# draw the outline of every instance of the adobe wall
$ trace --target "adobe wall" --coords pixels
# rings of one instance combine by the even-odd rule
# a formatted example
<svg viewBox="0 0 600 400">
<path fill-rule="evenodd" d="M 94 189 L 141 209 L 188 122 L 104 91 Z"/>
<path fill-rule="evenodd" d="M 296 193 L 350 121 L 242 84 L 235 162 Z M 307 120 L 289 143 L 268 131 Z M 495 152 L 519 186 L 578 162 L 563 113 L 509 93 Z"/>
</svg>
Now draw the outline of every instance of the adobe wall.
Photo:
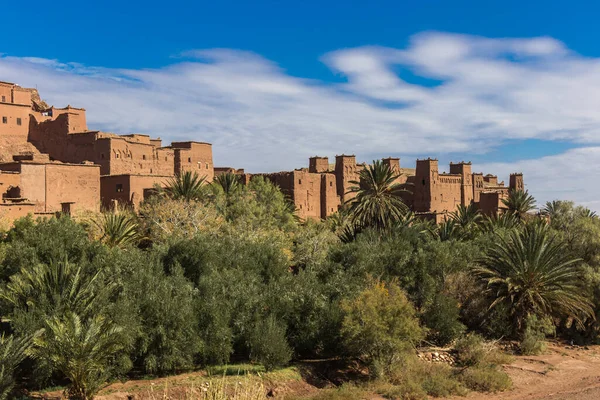
<svg viewBox="0 0 600 400">
<path fill-rule="evenodd" d="M 322 173 L 321 176 L 321 187 L 320 192 L 321 200 L 321 211 L 320 218 L 324 219 L 336 212 L 337 212 L 339 207 L 341 203 L 340 198 L 338 194 L 336 183 L 336 175 L 329 173 Z"/>
<path fill-rule="evenodd" d="M 170 146 L 174 149 L 175 159 L 174 166 L 175 170 L 175 174 L 180 174 L 183 172 L 188 171 L 197 172 L 201 177 L 204 176 L 208 182 L 212 182 L 214 178 L 214 166 L 212 152 L 212 145 L 208 143 L 195 142 L 189 141 L 191 142 L 173 142 Z"/>
<path fill-rule="evenodd" d="M 317 156 L 309 158 L 309 172 L 314 173 L 324 173 L 329 171 L 329 164 L 328 157 L 322 157 Z"/>
<path fill-rule="evenodd" d="M 355 186 L 349 182 L 359 180 L 359 167 L 356 163 L 356 157 L 353 155 L 336 155 L 336 159 L 335 170 L 337 190 L 342 202 L 343 203 L 348 201 L 355 197 L 355 193 L 348 193 L 350 187 Z"/>
<path fill-rule="evenodd" d="M 120 204 L 132 206 L 137 210 L 145 198 L 145 194 L 157 185 L 164 187 L 172 176 L 140 175 L 114 175 L 110 176 L 101 176 L 101 196 L 103 208 L 110 209 L 114 201 Z"/>
<path fill-rule="evenodd" d="M 467 206 L 473 201 L 474 193 L 473 184 L 472 167 L 471 163 L 459 162 L 461 163 L 450 163 L 450 174 L 456 174 L 461 176 L 461 204 Z"/>
<path fill-rule="evenodd" d="M 512 190 L 520 191 L 524 191 L 525 189 L 524 185 L 523 176 L 521 173 L 514 173 L 510 175 L 509 182 L 509 188 Z"/>
<path fill-rule="evenodd" d="M 499 214 L 506 209 L 502 201 L 508 197 L 508 187 L 506 190 L 502 190 L 486 191 L 482 192 L 480 196 L 479 208 L 482 214 L 489 216 L 495 216 Z"/>
<path fill-rule="evenodd" d="M 71 212 L 90 211 L 99 211 L 100 207 L 100 168 L 96 165 L 83 165 L 61 164 L 45 164 L 46 196 L 45 212 L 57 212 L 62 210 L 61 203 L 67 202 L 73 203 L 70 207 Z M 22 171 L 25 172 L 32 164 L 24 164 Z"/>
<path fill-rule="evenodd" d="M 35 212 L 35 207 L 33 203 L 24 202 L 20 203 L 6 203 L 2 202 L 4 203 L 0 203 L 0 223 L 8 226 L 2 226 L 5 227 L 11 226 L 16 220 L 27 216 L 31 214 L 32 216 Z"/>
</svg>

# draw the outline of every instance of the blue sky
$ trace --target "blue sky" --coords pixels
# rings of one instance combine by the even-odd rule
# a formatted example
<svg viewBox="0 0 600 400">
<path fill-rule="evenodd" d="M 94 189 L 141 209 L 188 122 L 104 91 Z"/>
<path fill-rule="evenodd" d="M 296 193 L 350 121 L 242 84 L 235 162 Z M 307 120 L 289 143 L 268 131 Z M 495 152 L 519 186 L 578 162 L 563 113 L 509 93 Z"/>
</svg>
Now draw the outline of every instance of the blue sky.
<svg viewBox="0 0 600 400">
<path fill-rule="evenodd" d="M 411 167 L 416 157 L 434 156 L 444 164 L 451 160 L 473 160 L 475 170 L 496 173 L 506 180 L 510 172 L 523 171 L 529 188 L 540 201 L 566 197 L 600 210 L 600 190 L 590 183 L 600 179 L 600 30 L 597 24 L 600 5 L 593 2 L 524 1 L 325 1 L 286 2 L 282 1 L 152 2 L 106 0 L 59 5 L 45 2 L 11 2 L 2 6 L 3 39 L 0 43 L 0 79 L 38 87 L 43 97 L 57 106 L 68 104 L 87 108 L 89 127 L 122 133 L 141 132 L 162 137 L 165 141 L 189 138 L 214 142 L 215 164 L 245 167 L 251 171 L 270 171 L 305 166 L 307 156 L 354 152 L 361 161 L 388 155 L 401 156 L 403 165 Z"/>
</svg>

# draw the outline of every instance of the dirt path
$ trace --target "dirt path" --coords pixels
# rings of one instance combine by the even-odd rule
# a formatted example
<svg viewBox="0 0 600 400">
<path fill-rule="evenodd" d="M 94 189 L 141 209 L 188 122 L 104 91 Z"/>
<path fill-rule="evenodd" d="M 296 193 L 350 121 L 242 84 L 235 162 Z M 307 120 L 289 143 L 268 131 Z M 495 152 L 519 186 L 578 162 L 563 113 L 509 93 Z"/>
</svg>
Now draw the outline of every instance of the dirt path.
<svg viewBox="0 0 600 400">
<path fill-rule="evenodd" d="M 526 357 L 517 357 L 511 365 L 503 367 L 513 380 L 513 387 L 510 391 L 494 394 L 484 394 L 472 393 L 465 398 L 469 399 L 496 400 L 530 400 L 541 399 L 564 400 L 570 399 L 585 400 L 600 399 L 600 346 L 593 346 L 588 349 L 567 347 L 551 344 L 545 355 Z"/>
</svg>

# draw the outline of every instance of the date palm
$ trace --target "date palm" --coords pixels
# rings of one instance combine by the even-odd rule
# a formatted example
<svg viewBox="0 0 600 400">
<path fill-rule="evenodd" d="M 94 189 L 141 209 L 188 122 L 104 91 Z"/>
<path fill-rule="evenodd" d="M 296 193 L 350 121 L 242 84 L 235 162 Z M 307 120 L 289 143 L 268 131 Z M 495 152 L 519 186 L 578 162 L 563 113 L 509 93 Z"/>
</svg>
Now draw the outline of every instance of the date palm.
<svg viewBox="0 0 600 400">
<path fill-rule="evenodd" d="M 184 200 L 188 202 L 198 200 L 204 195 L 204 188 L 206 181 L 206 177 L 200 177 L 196 172 L 186 171 L 175 177 L 169 179 L 166 186 L 162 190 L 164 194 L 173 199 L 178 200 Z"/>
<path fill-rule="evenodd" d="M 349 211 L 353 221 L 359 226 L 364 227 L 372 227 L 381 230 L 389 229 L 400 221 L 402 217 L 408 210 L 408 208 L 400 196 L 401 193 L 408 192 L 403 185 L 396 183 L 397 178 L 401 175 L 395 173 L 390 167 L 378 160 L 367 166 L 359 172 L 359 180 L 350 182 L 352 185 L 348 193 L 353 193 L 357 195 L 350 200 Z"/>
<path fill-rule="evenodd" d="M 507 306 L 514 321 L 514 333 L 522 334 L 527 317 L 533 315 L 540 317 L 572 317 L 579 321 L 593 314 L 591 303 L 582 293 L 580 285 L 581 271 L 577 264 L 581 260 L 572 258 L 566 248 L 566 244 L 556 236 L 551 234 L 547 226 L 543 224 L 526 225 L 521 231 L 512 231 L 506 237 L 498 236 L 496 243 L 479 262 L 479 266 L 474 268 L 475 277 L 484 287 L 491 300 L 490 310 L 503 302 Z"/>
<path fill-rule="evenodd" d="M 509 193 L 508 198 L 502 200 L 502 202 L 507 209 L 508 209 L 508 213 L 515 215 L 519 220 L 523 220 L 527 214 L 535 208 L 536 203 L 534 198 L 527 191 L 517 190 L 510 190 Z"/>
<path fill-rule="evenodd" d="M 16 338 L 13 336 L 8 336 L 3 333 L 0 337 L 0 400 L 6 400 L 14 386 L 14 377 L 15 371 L 26 356 L 26 353 L 31 345 L 32 337 Z"/>
<path fill-rule="evenodd" d="M 53 370 L 59 371 L 71 382 L 65 390 L 66 397 L 70 399 L 81 400 L 93 399 L 95 395 L 110 376 L 111 367 L 114 360 L 125 347 L 121 328 L 102 316 L 97 316 L 83 321 L 77 314 L 70 312 L 60 318 L 54 317 L 46 321 L 45 332 L 41 335 L 34 338 L 30 355 L 41 363 L 46 364 Z"/>
<path fill-rule="evenodd" d="M 143 237 L 140 227 L 134 215 L 126 213 L 107 212 L 101 214 L 92 221 L 99 232 L 99 241 L 110 247 L 124 247 L 137 244 Z"/>
<path fill-rule="evenodd" d="M 238 191 L 240 187 L 240 181 L 239 176 L 233 173 L 229 172 L 230 173 L 221 174 L 216 177 L 214 181 L 217 184 L 222 188 L 226 196 L 228 197 Z"/>
<path fill-rule="evenodd" d="M 450 218 L 460 227 L 467 230 L 470 229 L 476 229 L 480 223 L 483 219 L 483 217 L 479 210 L 473 202 L 467 206 L 460 204 L 455 211 L 450 214 Z"/>
</svg>

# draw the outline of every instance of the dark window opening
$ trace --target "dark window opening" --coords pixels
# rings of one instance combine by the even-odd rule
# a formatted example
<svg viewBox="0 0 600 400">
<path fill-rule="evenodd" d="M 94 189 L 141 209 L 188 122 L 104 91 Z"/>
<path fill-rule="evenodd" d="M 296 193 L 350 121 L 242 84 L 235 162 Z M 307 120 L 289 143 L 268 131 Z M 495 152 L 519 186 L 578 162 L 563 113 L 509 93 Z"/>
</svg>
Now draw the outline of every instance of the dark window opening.
<svg viewBox="0 0 600 400">
<path fill-rule="evenodd" d="M 123 185 L 121 184 L 116 184 L 116 192 L 118 193 L 123 192 Z"/>
<path fill-rule="evenodd" d="M 119 153 L 116 153 L 115 157 L 118 159 L 119 157 Z"/>
<path fill-rule="evenodd" d="M 7 117 L 2 117 L 2 122 L 3 124 L 7 124 L 8 120 Z"/>
<path fill-rule="evenodd" d="M 302 180 L 300 178 L 298 182 L 300 184 L 302 184 Z"/>
<path fill-rule="evenodd" d="M 20 126 L 22 125 L 22 120 L 21 118 L 17 118 L 16 121 L 17 125 Z"/>
<path fill-rule="evenodd" d="M 209 169 L 209 165 L 210 164 L 206 163 L 206 169 Z"/>
<path fill-rule="evenodd" d="M 330 187 L 334 186 L 333 185 L 333 182 L 330 182 Z"/>
<path fill-rule="evenodd" d="M 426 183 L 425 179 L 422 180 L 422 185 L 425 185 Z"/>
<path fill-rule="evenodd" d="M 168 161 L 168 157 L 165 157 L 165 161 Z"/>
<path fill-rule="evenodd" d="M 188 163 L 191 163 L 191 158 L 188 158 Z"/>
<path fill-rule="evenodd" d="M 4 96 L 2 96 L 2 102 L 6 102 L 6 97 Z"/>
<path fill-rule="evenodd" d="M 143 155 L 143 160 L 146 160 L 146 155 Z"/>
</svg>

